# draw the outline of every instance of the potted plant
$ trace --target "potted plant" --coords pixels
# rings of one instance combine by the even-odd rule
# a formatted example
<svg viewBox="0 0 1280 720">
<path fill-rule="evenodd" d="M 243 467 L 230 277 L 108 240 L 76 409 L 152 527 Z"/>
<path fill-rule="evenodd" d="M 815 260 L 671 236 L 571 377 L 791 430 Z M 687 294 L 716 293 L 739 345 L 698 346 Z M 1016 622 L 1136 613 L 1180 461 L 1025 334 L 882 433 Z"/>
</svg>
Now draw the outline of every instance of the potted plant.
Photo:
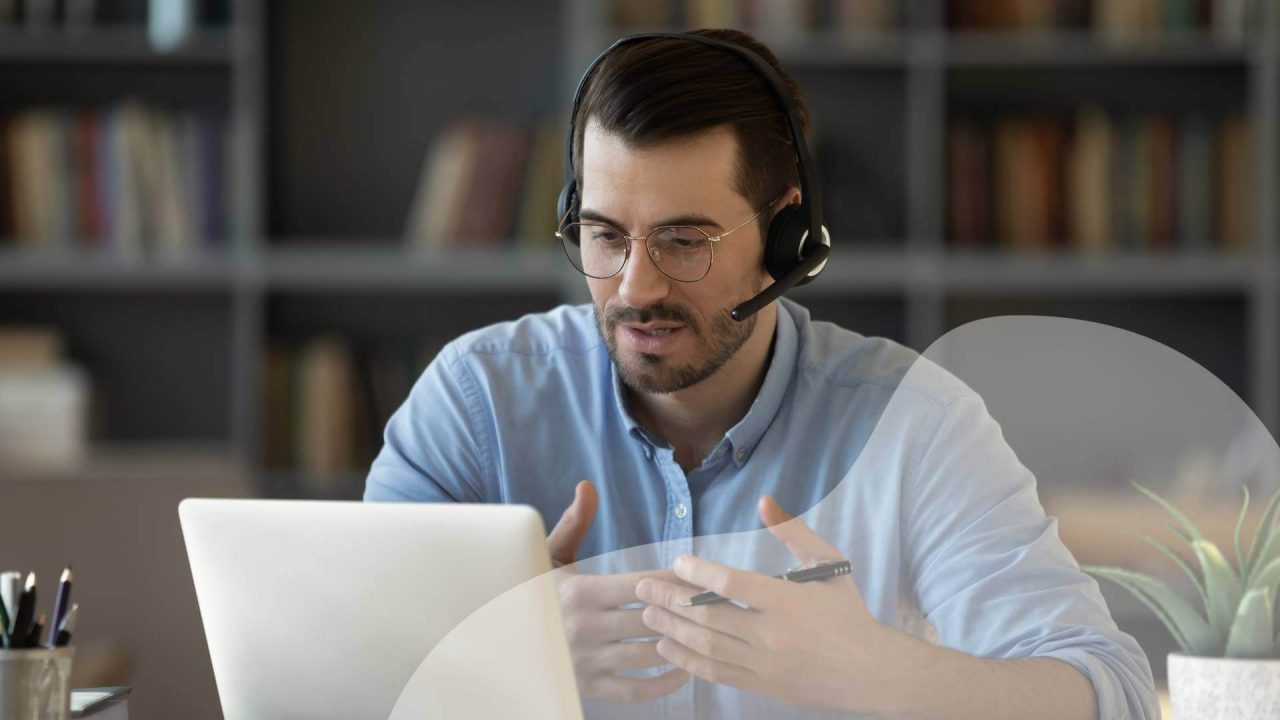
<svg viewBox="0 0 1280 720">
<path fill-rule="evenodd" d="M 1274 720 L 1280 717 L 1280 639 L 1274 626 L 1275 604 L 1280 578 L 1280 533 L 1277 520 L 1280 491 L 1273 496 L 1265 509 L 1247 557 L 1241 551 L 1241 533 L 1249 503 L 1248 488 L 1244 488 L 1244 502 L 1234 532 L 1236 567 L 1232 567 L 1219 548 L 1205 537 L 1181 511 L 1156 493 L 1136 483 L 1135 487 L 1165 509 L 1178 524 L 1169 528 L 1189 545 L 1199 565 L 1199 573 L 1180 555 L 1149 536 L 1137 535 L 1173 560 L 1189 576 L 1201 600 L 1194 605 L 1160 581 L 1143 574 L 1113 567 L 1081 566 L 1084 571 L 1119 584 L 1150 608 L 1168 629 L 1181 649 L 1168 655 L 1168 675 L 1170 698 L 1176 720 Z"/>
</svg>

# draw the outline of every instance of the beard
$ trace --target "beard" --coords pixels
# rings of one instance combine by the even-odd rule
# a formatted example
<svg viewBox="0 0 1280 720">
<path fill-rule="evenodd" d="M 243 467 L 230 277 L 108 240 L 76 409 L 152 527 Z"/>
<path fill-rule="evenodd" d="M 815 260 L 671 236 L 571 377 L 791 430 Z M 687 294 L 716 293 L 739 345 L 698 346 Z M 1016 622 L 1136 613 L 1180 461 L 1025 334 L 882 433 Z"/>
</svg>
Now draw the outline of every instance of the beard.
<svg viewBox="0 0 1280 720">
<path fill-rule="evenodd" d="M 659 303 L 640 309 L 623 306 L 603 311 L 593 303 L 593 313 L 610 355 L 624 385 L 636 392 L 655 394 L 668 394 L 694 386 L 716 373 L 745 343 L 756 327 L 757 318 L 754 314 L 742 322 L 734 321 L 728 313 L 750 295 L 723 306 L 712 315 L 709 327 L 703 327 L 689 311 L 679 305 Z M 666 357 L 645 353 L 635 353 L 633 358 L 620 355 L 616 334 L 622 323 L 647 323 L 656 321 L 676 322 L 685 326 L 694 338 L 693 358 L 685 364 L 672 364 Z"/>
</svg>

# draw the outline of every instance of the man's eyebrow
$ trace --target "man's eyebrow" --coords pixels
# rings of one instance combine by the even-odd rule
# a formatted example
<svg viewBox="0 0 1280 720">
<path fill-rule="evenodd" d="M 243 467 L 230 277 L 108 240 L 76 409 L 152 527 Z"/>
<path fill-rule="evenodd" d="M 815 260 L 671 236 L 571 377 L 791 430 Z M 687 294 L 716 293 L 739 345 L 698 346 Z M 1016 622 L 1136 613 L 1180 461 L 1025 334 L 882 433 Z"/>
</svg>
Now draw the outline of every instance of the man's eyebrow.
<svg viewBox="0 0 1280 720">
<path fill-rule="evenodd" d="M 669 218 L 656 223 L 651 227 L 678 225 L 715 228 L 716 229 L 724 229 L 717 222 L 705 215 L 693 213 Z M 579 211 L 579 219 L 605 223 L 622 229 L 623 224 L 595 211 L 588 209 Z"/>
</svg>

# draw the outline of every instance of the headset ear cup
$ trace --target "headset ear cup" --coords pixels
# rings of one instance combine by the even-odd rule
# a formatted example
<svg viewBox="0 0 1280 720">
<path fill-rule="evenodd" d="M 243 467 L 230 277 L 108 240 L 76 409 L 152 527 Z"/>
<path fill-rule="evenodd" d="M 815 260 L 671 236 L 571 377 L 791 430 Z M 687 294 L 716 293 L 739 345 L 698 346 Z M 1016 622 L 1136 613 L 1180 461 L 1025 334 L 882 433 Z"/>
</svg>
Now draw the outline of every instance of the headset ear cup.
<svg viewBox="0 0 1280 720">
<path fill-rule="evenodd" d="M 788 205 L 776 213 L 770 224 L 764 250 L 764 260 L 766 269 L 775 280 L 780 279 L 798 264 L 801 241 L 807 228 L 807 213 L 803 212 L 803 205 Z"/>
<path fill-rule="evenodd" d="M 576 214 L 576 184 L 572 179 L 563 186 L 558 198 L 556 208 L 556 218 L 558 223 L 566 220 L 566 215 L 572 211 Z M 574 218 L 568 218 L 568 221 L 572 222 Z"/>
</svg>

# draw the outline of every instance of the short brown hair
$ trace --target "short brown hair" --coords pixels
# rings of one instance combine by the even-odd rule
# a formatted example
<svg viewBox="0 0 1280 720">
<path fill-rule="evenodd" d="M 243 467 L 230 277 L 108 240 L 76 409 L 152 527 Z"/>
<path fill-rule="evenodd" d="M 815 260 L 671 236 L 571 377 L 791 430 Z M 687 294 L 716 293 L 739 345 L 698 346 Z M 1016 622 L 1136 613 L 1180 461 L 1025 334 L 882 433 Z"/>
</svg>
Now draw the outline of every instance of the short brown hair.
<svg viewBox="0 0 1280 720">
<path fill-rule="evenodd" d="M 757 210 L 784 193 L 791 186 L 798 186 L 797 155 L 788 122 L 768 81 L 742 58 L 711 46 L 685 40 L 661 38 L 637 41 L 620 46 L 603 59 L 588 79 L 576 114 L 572 154 L 575 178 L 581 198 L 583 138 L 588 118 L 594 118 L 604 130 L 621 136 L 631 147 L 644 148 L 727 125 L 737 141 L 738 155 L 735 190 Z M 754 52 L 773 67 L 794 96 L 803 132 L 810 128 L 805 96 L 793 78 L 785 72 L 771 50 L 747 33 L 730 29 L 700 29 L 689 33 L 734 43 Z M 760 221 L 762 237 L 766 232 L 772 214 L 764 213 Z"/>
</svg>

